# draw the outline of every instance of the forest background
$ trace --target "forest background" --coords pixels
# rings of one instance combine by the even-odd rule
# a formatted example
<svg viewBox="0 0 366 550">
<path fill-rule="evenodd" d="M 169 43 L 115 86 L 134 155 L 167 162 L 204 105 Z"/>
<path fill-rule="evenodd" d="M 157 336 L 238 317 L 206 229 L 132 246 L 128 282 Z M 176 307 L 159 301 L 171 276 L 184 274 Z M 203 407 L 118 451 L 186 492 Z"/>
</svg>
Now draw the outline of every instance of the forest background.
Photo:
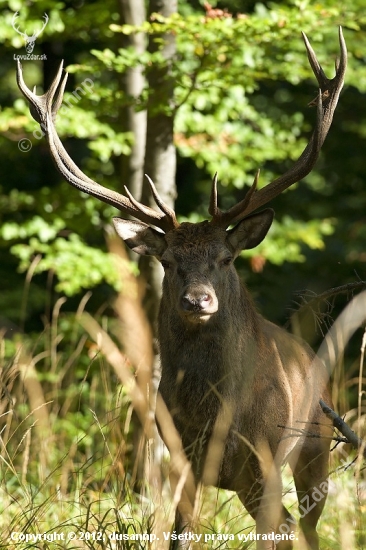
<svg viewBox="0 0 366 550">
<path fill-rule="evenodd" d="M 22 60 L 25 81 L 30 88 L 36 85 L 38 94 L 49 86 L 62 59 L 69 74 L 64 103 L 57 121 L 58 132 L 74 162 L 95 181 L 122 192 L 125 184 L 137 198 L 149 203 L 144 172 L 153 178 L 163 198 L 175 208 L 180 220 L 198 221 L 206 218 L 211 178 L 218 171 L 221 205 L 226 208 L 242 197 L 259 167 L 261 186 L 285 171 L 300 154 L 314 126 L 316 111 L 307 105 L 317 96 L 317 86 L 307 60 L 301 30 L 308 36 L 327 75 L 331 77 L 339 47 L 337 26 L 342 25 L 350 56 L 346 80 L 332 126 L 315 169 L 308 177 L 272 202 L 277 216 L 272 230 L 262 245 L 238 258 L 237 267 L 254 296 L 260 312 L 273 321 L 299 331 L 316 350 L 329 326 L 353 296 L 366 287 L 366 185 L 364 180 L 366 124 L 366 16 L 362 0 L 326 1 L 257 2 L 237 0 L 207 3 L 194 0 L 165 1 L 107 0 L 58 2 L 0 1 L 0 291 L 1 378 L 0 521 L 6 534 L 19 524 L 40 531 L 71 524 L 87 529 L 102 525 L 102 516 L 119 525 L 119 506 L 129 506 L 124 528 L 150 530 L 156 518 L 146 480 L 167 490 L 160 457 L 147 464 L 146 437 L 142 435 L 129 385 L 129 375 L 137 372 L 136 381 L 155 379 L 154 323 L 159 301 L 161 270 L 157 262 L 135 263 L 114 236 L 111 221 L 117 210 L 71 188 L 55 170 L 44 138 L 15 82 L 15 57 L 26 55 L 24 34 L 40 30 L 47 14 L 47 24 L 35 41 L 34 60 Z M 336 368 L 333 400 L 338 411 L 361 433 L 365 434 L 365 405 L 360 404 L 359 351 L 364 330 L 360 327 Z M 363 548 L 365 529 L 351 518 L 346 536 L 335 519 L 348 523 L 336 497 L 336 513 L 332 508 L 324 525 L 325 548 Z M 364 513 L 360 476 L 354 472 L 340 481 L 357 519 Z M 208 522 L 212 530 L 235 529 L 216 511 Z"/>
</svg>

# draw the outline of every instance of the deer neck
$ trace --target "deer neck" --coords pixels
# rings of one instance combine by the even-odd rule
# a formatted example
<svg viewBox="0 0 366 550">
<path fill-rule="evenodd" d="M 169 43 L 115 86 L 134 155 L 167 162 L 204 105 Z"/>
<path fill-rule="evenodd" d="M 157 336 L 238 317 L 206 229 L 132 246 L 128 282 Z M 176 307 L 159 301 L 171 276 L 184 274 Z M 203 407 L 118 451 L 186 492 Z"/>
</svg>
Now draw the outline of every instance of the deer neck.
<svg viewBox="0 0 366 550">
<path fill-rule="evenodd" d="M 210 321 L 203 325 L 189 326 L 176 311 L 173 311 L 165 301 L 163 297 L 159 314 L 159 337 L 162 371 L 162 383 L 167 386 L 174 387 L 178 378 L 184 381 L 184 386 L 194 385 L 203 392 L 207 391 L 208 385 L 213 385 L 219 388 L 220 393 L 231 393 L 233 385 L 244 378 L 246 362 L 253 362 L 252 356 L 256 351 L 260 337 L 259 332 L 259 316 L 245 287 L 240 285 L 239 293 L 234 295 L 224 304 Z"/>
<path fill-rule="evenodd" d="M 195 330 L 185 326 L 179 315 L 166 308 L 163 299 L 159 317 L 159 333 L 162 373 L 159 390 L 173 417 L 177 429 L 181 436 L 185 449 L 196 449 L 197 445 L 209 440 L 216 421 L 224 402 L 233 409 L 232 428 L 239 432 L 238 413 L 238 403 L 243 408 L 250 407 L 251 391 L 254 381 L 257 348 L 256 337 L 259 318 L 245 288 L 242 288 L 239 296 L 234 297 L 220 312 L 212 325 L 197 326 Z"/>
</svg>

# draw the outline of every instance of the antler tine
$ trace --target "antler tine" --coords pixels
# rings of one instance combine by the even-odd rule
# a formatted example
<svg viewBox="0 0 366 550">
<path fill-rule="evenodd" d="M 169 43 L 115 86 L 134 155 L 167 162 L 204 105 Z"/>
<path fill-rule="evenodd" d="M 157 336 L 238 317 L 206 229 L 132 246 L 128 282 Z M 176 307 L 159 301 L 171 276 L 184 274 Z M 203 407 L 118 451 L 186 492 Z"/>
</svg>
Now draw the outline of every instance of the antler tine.
<svg viewBox="0 0 366 550">
<path fill-rule="evenodd" d="M 256 191 L 260 173 L 258 168 L 253 183 L 243 199 L 238 203 L 225 212 L 222 212 L 217 205 L 217 174 L 215 174 L 213 181 L 209 211 L 212 216 L 211 224 L 226 228 L 232 224 L 234 224 L 241 220 L 244 216 L 247 208 L 250 203 L 253 195 Z"/>
<path fill-rule="evenodd" d="M 340 58 L 336 66 L 336 76 L 332 79 L 328 79 L 319 63 L 307 37 L 303 35 L 311 67 L 320 87 L 317 99 L 311 103 L 317 105 L 317 119 L 314 131 L 306 147 L 294 165 L 285 173 L 258 191 L 250 190 L 250 198 L 245 197 L 246 204 L 242 207 L 241 212 L 231 218 L 230 224 L 242 219 L 280 194 L 286 189 L 303 178 L 310 173 L 316 162 L 321 148 L 328 133 L 344 82 L 344 78 L 347 65 L 347 50 L 341 27 L 339 29 Z M 236 206 L 231 210 L 236 213 Z"/>
<path fill-rule="evenodd" d="M 302 35 L 305 45 L 307 52 L 309 62 L 314 74 L 318 81 L 319 87 L 322 88 L 327 85 L 328 80 L 321 66 L 311 45 L 305 33 L 302 30 Z"/>
<path fill-rule="evenodd" d="M 64 92 L 66 85 L 68 77 L 68 73 L 65 72 L 60 84 L 56 86 L 54 80 L 51 84 L 49 92 L 50 92 L 50 96 L 48 99 L 48 103 L 47 107 L 52 113 L 53 119 L 55 119 L 58 112 L 62 104 Z M 55 80 L 57 80 L 58 74 L 62 74 L 63 62 L 62 60 Z"/>
<path fill-rule="evenodd" d="M 174 219 L 170 216 L 165 215 L 163 216 L 154 210 L 136 200 L 126 186 L 124 186 L 125 191 L 128 197 L 135 209 L 133 216 L 143 221 L 141 215 L 143 215 L 147 218 L 151 218 L 149 224 L 155 225 L 161 229 L 165 232 L 167 232 L 175 228 L 179 225 L 175 217 L 175 213 L 172 211 Z"/>
<path fill-rule="evenodd" d="M 33 92 L 27 87 L 24 81 L 22 71 L 22 64 L 17 59 L 17 81 L 20 89 L 30 104 L 30 111 L 34 119 L 38 122 L 49 138 L 49 129 L 48 115 L 50 115 L 52 122 L 56 117 L 57 113 L 62 104 L 64 89 L 66 85 L 68 75 L 66 72 L 61 81 L 63 66 L 63 61 L 61 61 L 58 71 L 47 92 L 41 96 L 35 95 L 35 87 Z M 61 142 L 55 129 L 53 124 L 49 127 L 53 134 L 54 152 L 60 154 L 65 161 L 67 159 L 67 166 L 78 178 L 87 179 L 89 183 L 98 185 L 91 179 L 86 176 L 76 165 L 68 155 Z"/>
<path fill-rule="evenodd" d="M 342 78 L 344 79 L 345 74 L 347 66 L 347 48 L 343 33 L 341 25 L 339 28 L 339 32 L 340 54 L 340 58 L 336 60 L 336 73 L 338 73 L 342 74 Z"/>
<path fill-rule="evenodd" d="M 21 31 L 20 31 L 19 27 L 15 27 L 15 23 L 16 21 L 19 17 L 19 13 L 18 11 L 14 13 L 12 20 L 13 27 L 15 31 L 19 34 L 24 37 L 27 37 L 26 33 L 24 33 Z"/>
<path fill-rule="evenodd" d="M 19 88 L 30 104 L 30 110 L 33 118 L 40 124 L 45 124 L 46 120 L 46 114 L 49 109 L 51 110 L 53 115 L 55 116 L 62 103 L 62 97 L 68 76 L 66 72 L 59 88 L 59 86 L 62 75 L 63 65 L 63 61 L 61 61 L 59 68 L 55 77 L 51 84 L 49 89 L 45 94 L 38 96 L 27 87 L 23 78 L 22 66 L 18 58 L 17 63 L 17 83 Z M 54 98 L 57 91 L 57 95 L 54 103 Z"/>
<path fill-rule="evenodd" d="M 325 74 L 305 33 L 303 31 L 302 34 L 307 51 L 309 62 L 314 74 L 318 81 L 318 83 L 322 93 L 329 93 L 329 85 L 339 82 L 343 82 L 347 64 L 347 50 L 341 26 L 339 28 L 340 58 L 335 60 L 335 66 L 336 74 L 333 79 L 328 79 Z"/>
<path fill-rule="evenodd" d="M 213 177 L 211 190 L 210 201 L 208 211 L 210 215 L 214 218 L 217 218 L 220 213 L 221 213 L 218 207 L 218 197 L 217 186 L 218 176 L 217 171 Z"/>
<path fill-rule="evenodd" d="M 61 80 L 63 64 L 61 63 L 57 73 L 49 89 L 45 94 L 38 96 L 26 86 L 23 78 L 21 65 L 18 61 L 17 80 L 19 88 L 30 104 L 30 110 L 33 117 L 41 126 L 46 133 L 50 148 L 51 154 L 60 172 L 71 185 L 84 192 L 129 214 L 143 222 L 161 228 L 164 232 L 173 228 L 171 216 L 163 215 L 148 207 L 142 205 L 135 200 L 102 186 L 84 174 L 72 160 L 66 151 L 58 135 L 53 121 L 62 103 L 63 93 L 66 84 L 67 74 Z"/>
<path fill-rule="evenodd" d="M 159 209 L 164 213 L 166 218 L 167 224 L 169 224 L 171 229 L 178 227 L 179 224 L 176 217 L 174 210 L 169 207 L 161 198 L 152 179 L 146 174 L 145 174 L 150 186 L 151 191 L 155 202 Z"/>
<path fill-rule="evenodd" d="M 63 61 L 61 63 L 56 76 L 53 81 L 48 92 L 39 97 L 35 93 L 35 86 L 33 93 L 26 85 L 23 78 L 22 66 L 18 58 L 17 63 L 17 83 L 19 88 L 30 104 L 30 112 L 35 121 L 44 126 L 46 125 L 46 117 L 45 115 L 50 105 L 52 105 L 53 99 L 62 75 Z M 61 107 L 62 97 L 60 102 L 56 101 L 57 108 Z M 62 90 L 66 83 L 65 81 Z M 65 78 L 67 79 L 67 74 Z"/>
</svg>

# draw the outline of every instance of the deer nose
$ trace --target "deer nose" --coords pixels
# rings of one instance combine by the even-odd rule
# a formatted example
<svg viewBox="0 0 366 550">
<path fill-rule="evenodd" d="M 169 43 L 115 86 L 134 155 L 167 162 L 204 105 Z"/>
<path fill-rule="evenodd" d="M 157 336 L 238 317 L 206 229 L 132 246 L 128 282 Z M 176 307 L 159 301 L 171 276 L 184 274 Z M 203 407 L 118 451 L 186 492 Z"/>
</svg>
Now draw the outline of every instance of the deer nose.
<svg viewBox="0 0 366 550">
<path fill-rule="evenodd" d="M 212 302 L 212 298 L 209 294 L 205 293 L 197 295 L 193 295 L 189 293 L 186 294 L 181 297 L 181 305 L 184 311 L 193 311 L 198 312 L 203 311 L 208 308 Z"/>
</svg>

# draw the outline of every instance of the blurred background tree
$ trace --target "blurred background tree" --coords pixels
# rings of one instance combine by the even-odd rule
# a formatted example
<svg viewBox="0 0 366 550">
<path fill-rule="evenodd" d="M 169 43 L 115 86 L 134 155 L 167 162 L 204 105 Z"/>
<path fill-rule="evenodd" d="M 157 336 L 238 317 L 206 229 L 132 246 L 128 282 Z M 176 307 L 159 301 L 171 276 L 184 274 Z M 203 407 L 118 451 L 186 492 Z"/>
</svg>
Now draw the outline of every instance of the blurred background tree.
<svg viewBox="0 0 366 550">
<path fill-rule="evenodd" d="M 63 108 L 57 121 L 59 134 L 77 165 L 98 183 L 122 191 L 126 184 L 138 198 L 149 200 L 144 187 L 143 172 L 152 176 L 165 199 L 175 206 L 180 219 L 196 221 L 206 218 L 211 177 L 218 171 L 222 206 L 227 207 L 241 197 L 259 167 L 263 186 L 285 170 L 300 153 L 313 129 L 316 112 L 306 106 L 317 94 L 317 85 L 310 70 L 300 32 L 305 30 L 327 74 L 331 76 L 339 47 L 336 27 L 342 24 L 349 52 L 349 69 L 333 124 L 316 167 L 310 176 L 275 200 L 276 223 L 264 243 L 238 260 L 238 268 L 255 296 L 262 314 L 283 325 L 294 308 L 294 292 L 306 288 L 309 295 L 366 279 L 366 192 L 364 169 L 366 66 L 366 22 L 362 0 L 347 0 L 336 6 L 331 0 L 315 3 L 299 0 L 278 3 L 231 0 L 207 3 L 197 0 L 179 0 L 176 14 L 174 2 L 113 0 L 42 2 L 13 1 L 1 2 L 0 31 L 0 174 L 1 326 L 7 330 L 6 337 L 25 332 L 34 339 L 43 330 L 59 297 L 67 295 L 62 311 L 74 312 L 88 289 L 93 291 L 86 308 L 93 313 L 103 311 L 112 321 L 116 316 L 115 300 L 132 276 L 125 253 L 111 245 L 111 219 L 116 210 L 69 187 L 53 166 L 46 143 L 15 83 L 15 56 L 25 54 L 24 40 L 12 26 L 14 12 L 19 12 L 17 27 L 30 35 L 41 26 L 45 12 L 50 20 L 36 41 L 33 54 L 47 56 L 45 61 L 22 61 L 27 86 L 37 85 L 38 94 L 49 86 L 63 58 L 69 75 Z M 146 298 L 149 319 L 155 319 L 159 291 L 160 267 L 155 261 L 139 268 L 144 278 L 137 291 Z M 305 332 L 312 345 L 316 342 L 316 323 L 312 319 Z M 110 253 L 111 247 L 126 263 L 117 268 Z"/>
</svg>

